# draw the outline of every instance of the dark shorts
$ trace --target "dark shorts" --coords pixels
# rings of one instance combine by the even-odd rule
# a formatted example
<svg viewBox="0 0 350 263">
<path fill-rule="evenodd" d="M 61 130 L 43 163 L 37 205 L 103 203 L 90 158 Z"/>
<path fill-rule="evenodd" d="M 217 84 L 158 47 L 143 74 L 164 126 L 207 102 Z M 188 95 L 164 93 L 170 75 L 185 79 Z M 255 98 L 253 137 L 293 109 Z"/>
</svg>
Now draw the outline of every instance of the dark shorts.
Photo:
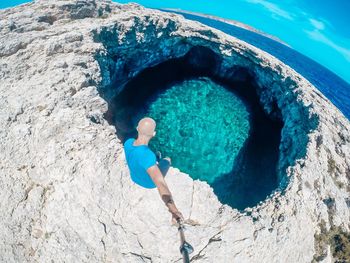
<svg viewBox="0 0 350 263">
<path fill-rule="evenodd" d="M 165 177 L 170 167 L 170 162 L 168 160 L 164 159 L 160 159 L 158 162 L 158 164 L 157 164 L 163 176 Z"/>
</svg>

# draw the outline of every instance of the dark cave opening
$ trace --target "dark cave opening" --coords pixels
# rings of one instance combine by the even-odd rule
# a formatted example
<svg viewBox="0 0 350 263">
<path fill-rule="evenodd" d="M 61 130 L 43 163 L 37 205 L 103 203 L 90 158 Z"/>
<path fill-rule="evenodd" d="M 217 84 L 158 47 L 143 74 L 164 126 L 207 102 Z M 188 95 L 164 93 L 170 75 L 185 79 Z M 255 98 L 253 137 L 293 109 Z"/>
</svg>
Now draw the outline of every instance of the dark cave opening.
<svg viewBox="0 0 350 263">
<path fill-rule="evenodd" d="M 228 172 L 220 174 L 214 181 L 209 183 L 220 201 L 240 210 L 253 206 L 266 199 L 266 197 L 277 189 L 279 185 L 277 174 L 277 168 L 279 157 L 279 148 L 283 123 L 279 118 L 271 118 L 263 109 L 259 100 L 256 81 L 247 68 L 234 68 L 229 77 L 219 77 L 218 72 L 220 68 L 221 58 L 208 48 L 200 47 L 194 47 L 183 57 L 170 59 L 155 66 L 144 69 L 133 78 L 127 82 L 122 91 L 115 96 L 109 103 L 109 108 L 105 118 L 116 127 L 118 137 L 123 142 L 130 137 L 136 138 L 136 127 L 138 120 L 145 116 L 151 103 L 172 86 L 189 79 L 196 79 L 202 77 L 206 77 L 221 85 L 241 99 L 249 110 L 249 120 L 250 126 L 249 135 L 232 164 L 232 169 Z M 181 171 L 181 164 L 177 166 Z M 186 171 L 190 176 L 192 172 Z"/>
</svg>

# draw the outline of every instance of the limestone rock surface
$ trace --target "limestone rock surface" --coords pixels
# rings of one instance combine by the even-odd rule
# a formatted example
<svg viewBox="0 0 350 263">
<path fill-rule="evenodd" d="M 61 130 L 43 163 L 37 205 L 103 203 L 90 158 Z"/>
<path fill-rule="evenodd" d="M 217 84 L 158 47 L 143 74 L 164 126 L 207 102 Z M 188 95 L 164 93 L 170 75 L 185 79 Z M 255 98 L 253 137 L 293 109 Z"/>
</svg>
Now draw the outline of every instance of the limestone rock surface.
<svg viewBox="0 0 350 263">
<path fill-rule="evenodd" d="M 157 191 L 142 189 L 131 182 L 125 160 L 122 142 L 116 137 L 116 128 L 108 123 L 104 116 L 113 97 L 124 87 L 125 83 L 142 70 L 169 59 L 183 56 L 193 47 L 200 46 L 210 50 L 222 58 L 213 69 L 218 76 L 230 78 L 238 67 L 247 68 L 256 78 L 261 103 L 271 116 L 280 118 L 284 121 L 279 162 L 280 189 L 255 207 L 239 211 L 219 202 L 209 185 L 198 180 L 194 181 L 175 167 L 171 168 L 166 179 L 174 195 L 175 202 L 186 218 L 196 223 L 187 227 L 186 237 L 193 246 L 192 262 L 309 262 L 313 261 L 333 262 L 332 249 L 321 237 L 337 227 L 348 234 L 350 226 L 350 185 L 350 123 L 321 93 L 299 74 L 272 56 L 238 39 L 178 15 L 145 8 L 135 4 L 123 5 L 106 1 L 39 0 L 31 3 L 0 11 L 0 238 L 0 262 L 181 262 L 177 229 L 170 224 L 170 215 L 162 203 Z"/>
</svg>

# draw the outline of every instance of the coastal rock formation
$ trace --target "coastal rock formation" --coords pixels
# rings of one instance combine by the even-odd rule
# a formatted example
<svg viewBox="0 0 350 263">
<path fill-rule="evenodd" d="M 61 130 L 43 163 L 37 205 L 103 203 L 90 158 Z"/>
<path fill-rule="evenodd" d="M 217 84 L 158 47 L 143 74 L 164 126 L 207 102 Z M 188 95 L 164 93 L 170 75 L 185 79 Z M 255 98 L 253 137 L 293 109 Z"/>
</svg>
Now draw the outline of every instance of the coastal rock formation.
<svg viewBox="0 0 350 263">
<path fill-rule="evenodd" d="M 263 202 L 254 207 L 239 211 L 220 203 L 207 183 L 192 179 L 173 166 L 166 178 L 179 208 L 191 223 L 186 230 L 186 237 L 195 249 L 191 256 L 193 262 L 300 262 L 345 260 L 346 253 L 339 243 L 349 237 L 350 219 L 350 125 L 348 120 L 317 90 L 299 74 L 270 55 L 240 40 L 196 22 L 185 20 L 182 16 L 150 9 L 134 4 L 122 5 L 106 1 L 66 1 L 40 0 L 32 3 L 0 11 L 0 184 L 1 213 L 0 218 L 0 262 L 7 262 L 174 262 L 180 262 L 179 241 L 176 227 L 170 225 L 170 216 L 160 199 L 157 190 L 143 190 L 130 181 L 121 142 L 116 135 L 116 128 L 106 120 L 105 115 L 112 100 L 131 78 L 144 69 L 173 58 L 189 55 L 189 65 L 221 78 L 237 81 L 255 81 L 261 104 L 271 117 L 283 121 L 278 168 L 280 188 Z"/>
</svg>

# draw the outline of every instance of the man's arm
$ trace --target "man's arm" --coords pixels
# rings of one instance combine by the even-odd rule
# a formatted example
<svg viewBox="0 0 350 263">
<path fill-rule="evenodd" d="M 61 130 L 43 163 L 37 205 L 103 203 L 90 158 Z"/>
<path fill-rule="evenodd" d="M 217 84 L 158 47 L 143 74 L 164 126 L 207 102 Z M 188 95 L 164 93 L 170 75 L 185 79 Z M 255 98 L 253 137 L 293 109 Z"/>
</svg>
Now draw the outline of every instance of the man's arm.
<svg viewBox="0 0 350 263">
<path fill-rule="evenodd" d="M 162 174 L 157 165 L 153 165 L 147 169 L 147 173 L 149 174 L 156 186 L 163 201 L 168 208 L 170 212 L 175 220 L 184 218 L 177 208 L 173 200 L 172 195 L 166 183 Z"/>
</svg>

